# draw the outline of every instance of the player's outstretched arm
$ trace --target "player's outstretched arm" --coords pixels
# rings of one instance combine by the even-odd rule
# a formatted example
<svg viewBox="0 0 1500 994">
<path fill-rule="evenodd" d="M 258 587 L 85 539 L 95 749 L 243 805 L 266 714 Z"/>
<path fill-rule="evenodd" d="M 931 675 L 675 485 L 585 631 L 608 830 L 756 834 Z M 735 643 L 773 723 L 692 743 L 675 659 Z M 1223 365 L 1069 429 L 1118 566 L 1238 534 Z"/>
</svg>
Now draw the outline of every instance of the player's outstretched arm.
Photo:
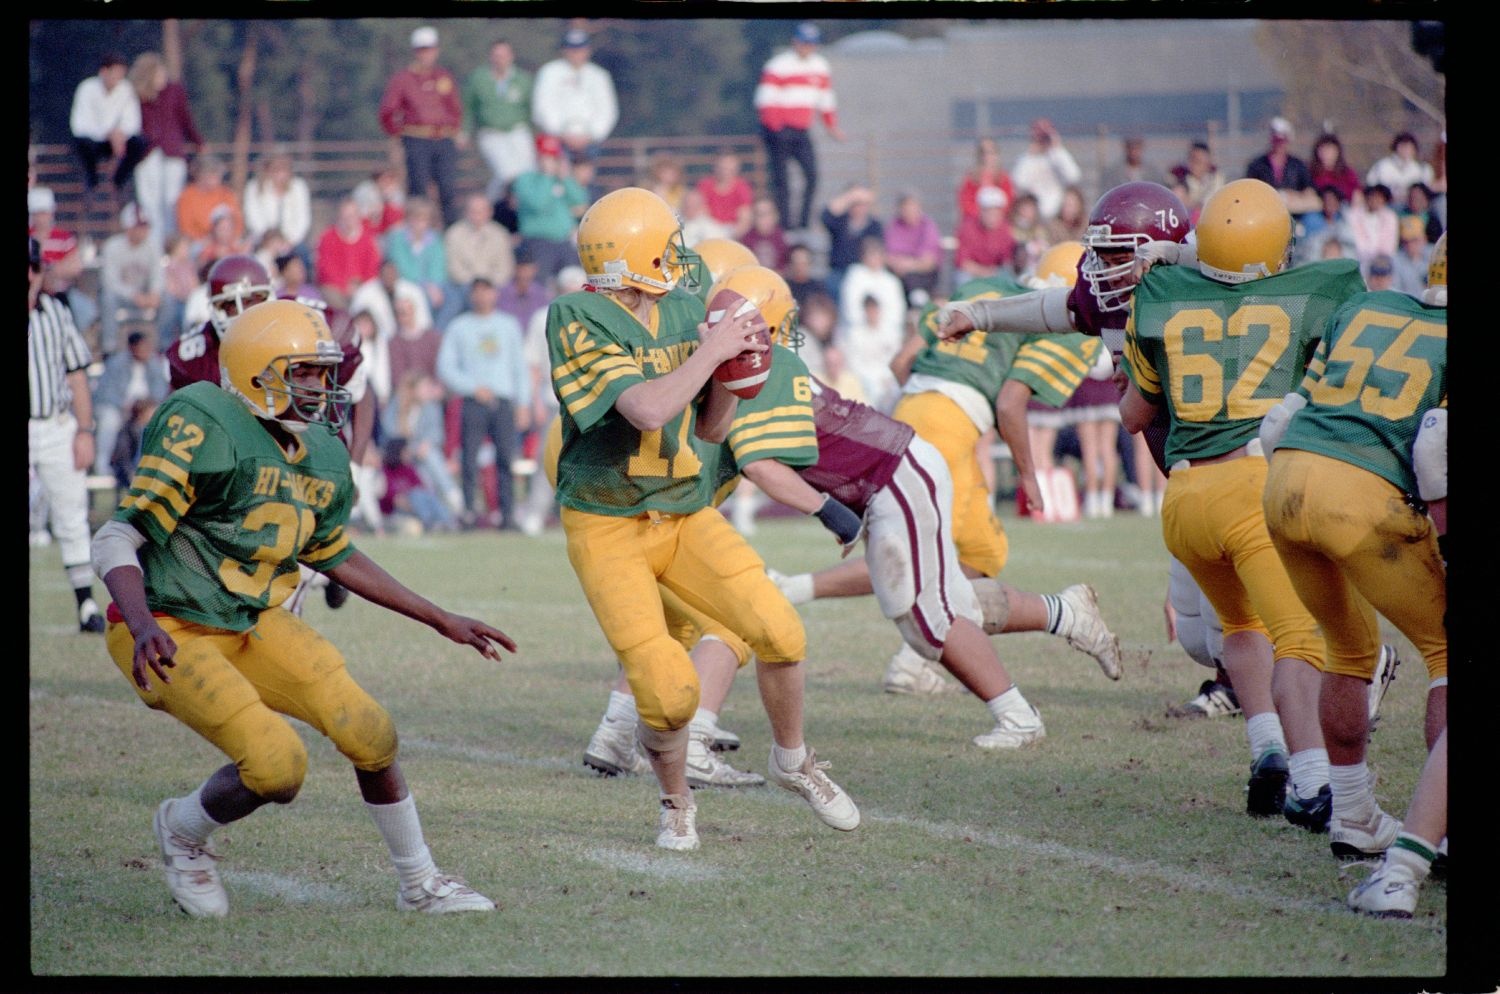
<svg viewBox="0 0 1500 994">
<path fill-rule="evenodd" d="M 425 624 L 452 641 L 472 646 L 485 657 L 497 660 L 502 658 L 495 644 L 511 652 L 517 651 L 517 644 L 502 631 L 483 622 L 451 613 L 422 597 L 402 584 L 362 552 L 355 551 L 339 565 L 326 571 L 326 575 L 367 600 Z"/>
<path fill-rule="evenodd" d="M 1053 287 L 1009 297 L 949 302 L 942 307 L 938 315 L 937 334 L 944 339 L 951 339 L 974 330 L 1026 334 L 1061 334 L 1076 331 L 1067 303 L 1072 288 Z"/>
<path fill-rule="evenodd" d="M 744 476 L 778 502 L 818 518 L 840 543 L 844 555 L 848 555 L 861 536 L 863 529 L 862 519 L 838 500 L 813 488 L 791 467 L 771 459 L 760 459 L 742 466 Z"/>
</svg>

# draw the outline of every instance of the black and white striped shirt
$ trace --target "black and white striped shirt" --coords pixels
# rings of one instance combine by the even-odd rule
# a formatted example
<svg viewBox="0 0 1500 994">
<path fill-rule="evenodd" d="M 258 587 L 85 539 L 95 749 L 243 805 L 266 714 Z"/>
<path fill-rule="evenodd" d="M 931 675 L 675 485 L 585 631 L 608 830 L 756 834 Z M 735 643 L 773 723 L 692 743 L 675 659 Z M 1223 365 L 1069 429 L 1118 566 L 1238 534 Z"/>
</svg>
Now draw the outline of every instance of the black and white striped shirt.
<svg viewBox="0 0 1500 994">
<path fill-rule="evenodd" d="M 69 373 L 86 368 L 92 361 L 91 351 L 76 326 L 70 309 L 62 302 L 48 294 L 40 293 L 36 307 L 30 311 L 28 330 L 28 365 L 30 418 L 49 418 L 71 410 L 72 392 L 66 378 Z"/>
</svg>

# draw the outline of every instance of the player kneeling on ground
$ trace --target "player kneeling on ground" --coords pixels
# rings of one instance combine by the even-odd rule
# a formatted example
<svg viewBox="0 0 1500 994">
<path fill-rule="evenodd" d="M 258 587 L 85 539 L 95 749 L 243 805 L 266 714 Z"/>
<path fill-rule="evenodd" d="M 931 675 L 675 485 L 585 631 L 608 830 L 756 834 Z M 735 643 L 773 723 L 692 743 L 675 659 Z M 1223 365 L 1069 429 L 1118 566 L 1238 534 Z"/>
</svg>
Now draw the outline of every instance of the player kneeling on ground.
<svg viewBox="0 0 1500 994">
<path fill-rule="evenodd" d="M 397 760 L 397 734 L 388 713 L 350 678 L 338 649 L 281 606 L 298 583 L 298 562 L 313 565 L 368 600 L 414 619 L 494 660 L 516 644 L 499 629 L 439 608 L 402 585 L 352 545 L 345 528 L 353 498 L 348 452 L 335 435 L 348 395 L 335 385 L 340 349 L 319 311 L 291 300 L 260 304 L 230 323 L 221 343 L 222 388 L 203 381 L 178 390 L 161 405 L 146 429 L 139 466 L 130 491 L 94 540 L 94 564 L 114 599 L 108 610 L 108 652 L 148 706 L 167 712 L 217 746 L 232 759 L 186 797 L 166 799 L 157 810 L 154 825 L 170 892 L 182 910 L 195 917 L 224 917 L 229 907 L 208 836 L 268 802 L 289 803 L 297 794 L 308 766 L 305 745 L 283 715 L 301 719 L 323 734 L 353 763 L 362 795 L 399 872 L 397 908 L 438 913 L 494 910 L 493 902 L 435 866 Z"/>
</svg>

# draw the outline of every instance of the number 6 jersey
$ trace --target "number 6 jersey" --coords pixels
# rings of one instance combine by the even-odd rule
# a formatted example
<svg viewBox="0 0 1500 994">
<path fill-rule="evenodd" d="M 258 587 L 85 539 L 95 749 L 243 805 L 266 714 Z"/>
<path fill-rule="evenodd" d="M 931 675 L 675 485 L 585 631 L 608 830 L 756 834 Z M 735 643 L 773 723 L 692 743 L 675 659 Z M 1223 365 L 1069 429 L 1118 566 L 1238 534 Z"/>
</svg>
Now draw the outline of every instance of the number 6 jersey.
<svg viewBox="0 0 1500 994">
<path fill-rule="evenodd" d="M 320 571 L 335 567 L 355 551 L 345 530 L 354 493 L 347 451 L 336 435 L 316 425 L 297 436 L 299 451 L 290 457 L 243 402 L 210 383 L 196 383 L 173 393 L 158 408 L 144 432 L 141 457 L 132 485 L 112 516 L 148 538 L 139 551 L 151 611 L 225 630 L 244 631 L 254 626 L 259 613 L 282 603 L 297 586 L 299 560 Z"/>
</svg>

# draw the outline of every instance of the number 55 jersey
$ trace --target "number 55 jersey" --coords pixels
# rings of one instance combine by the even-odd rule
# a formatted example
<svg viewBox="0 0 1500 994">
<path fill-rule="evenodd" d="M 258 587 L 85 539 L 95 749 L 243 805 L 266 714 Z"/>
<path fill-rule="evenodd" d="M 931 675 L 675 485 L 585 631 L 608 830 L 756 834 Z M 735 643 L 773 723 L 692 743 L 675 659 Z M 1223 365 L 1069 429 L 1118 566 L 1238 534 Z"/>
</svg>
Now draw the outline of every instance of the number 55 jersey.
<svg viewBox="0 0 1500 994">
<path fill-rule="evenodd" d="M 172 393 L 155 412 L 144 433 L 141 458 L 132 485 L 112 516 L 148 538 L 139 551 L 151 611 L 231 631 L 248 631 L 263 611 L 281 604 L 298 585 L 298 560 L 322 571 L 335 567 L 355 551 L 345 530 L 353 494 L 348 452 L 335 434 L 315 424 L 297 436 L 297 450 L 290 456 L 239 399 L 210 383 L 196 383 Z"/>
</svg>

